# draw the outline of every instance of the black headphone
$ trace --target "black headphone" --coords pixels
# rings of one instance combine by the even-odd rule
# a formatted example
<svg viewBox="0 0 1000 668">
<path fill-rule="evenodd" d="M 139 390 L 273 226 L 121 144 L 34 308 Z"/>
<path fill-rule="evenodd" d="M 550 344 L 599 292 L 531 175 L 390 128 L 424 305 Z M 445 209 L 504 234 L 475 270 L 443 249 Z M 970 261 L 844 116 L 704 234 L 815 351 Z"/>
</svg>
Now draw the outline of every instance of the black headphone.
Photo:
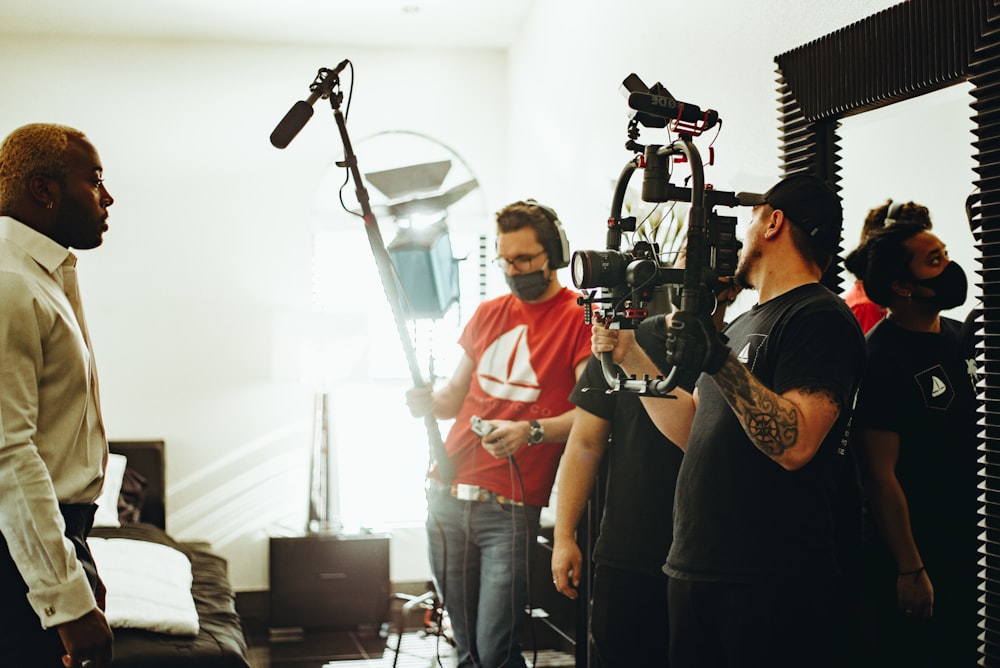
<svg viewBox="0 0 1000 668">
<path fill-rule="evenodd" d="M 569 243 L 563 227 L 555 211 L 533 199 L 526 199 L 525 203 L 539 208 L 552 224 L 556 235 L 548 235 L 546 239 L 540 240 L 549 256 L 549 267 L 554 270 L 568 266 L 570 255 Z"/>
</svg>

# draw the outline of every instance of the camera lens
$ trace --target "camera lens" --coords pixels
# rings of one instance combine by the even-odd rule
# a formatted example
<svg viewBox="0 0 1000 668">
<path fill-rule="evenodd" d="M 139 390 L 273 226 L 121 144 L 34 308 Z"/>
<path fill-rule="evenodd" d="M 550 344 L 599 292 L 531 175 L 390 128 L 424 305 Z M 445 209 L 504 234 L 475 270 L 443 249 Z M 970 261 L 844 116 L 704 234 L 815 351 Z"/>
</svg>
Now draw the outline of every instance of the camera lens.
<svg viewBox="0 0 1000 668">
<path fill-rule="evenodd" d="M 625 283 L 625 269 L 630 258 L 617 251 L 574 251 L 572 258 L 572 280 L 577 288 L 582 289 L 600 287 L 613 287 Z"/>
<path fill-rule="evenodd" d="M 587 256 L 588 251 L 577 251 L 572 254 L 571 263 L 571 274 L 574 285 L 579 288 L 592 287 L 589 282 L 591 275 L 589 258 Z"/>
</svg>

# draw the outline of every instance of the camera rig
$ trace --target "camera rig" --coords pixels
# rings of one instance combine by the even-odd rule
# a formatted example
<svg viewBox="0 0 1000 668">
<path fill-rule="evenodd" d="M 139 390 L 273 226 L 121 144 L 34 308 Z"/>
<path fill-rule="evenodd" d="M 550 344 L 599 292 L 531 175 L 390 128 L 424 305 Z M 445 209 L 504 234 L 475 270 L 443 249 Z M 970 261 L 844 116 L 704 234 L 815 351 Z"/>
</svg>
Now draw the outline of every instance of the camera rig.
<svg viewBox="0 0 1000 668">
<path fill-rule="evenodd" d="M 658 82 L 650 89 L 633 73 L 622 82 L 632 113 L 628 128 L 626 148 L 637 154 L 624 167 L 616 184 L 607 228 L 607 251 L 582 250 L 572 253 L 572 278 L 575 286 L 585 293 L 577 301 L 586 307 L 584 318 L 589 325 L 594 319 L 610 329 L 632 329 L 649 315 L 648 307 L 658 286 L 667 286 L 679 311 L 710 317 L 716 305 L 715 295 L 724 286 L 719 279 L 734 276 L 741 243 L 736 239 L 736 217 L 716 214 L 716 206 L 734 207 L 740 205 L 735 192 L 717 190 L 705 184 L 703 161 L 692 139 L 721 121 L 716 112 L 678 101 Z M 636 232 L 636 217 L 622 217 L 624 201 L 629 182 L 637 169 L 643 170 L 641 199 L 646 202 L 689 202 L 684 269 L 662 262 L 658 242 L 642 239 L 636 240 L 631 249 L 621 250 L 623 233 Z M 626 391 L 667 398 L 676 386 L 691 391 L 699 372 L 673 367 L 665 378 L 629 378 L 613 364 L 610 352 L 601 355 L 604 374 L 611 391 Z M 676 130 L 678 139 L 666 145 L 638 143 L 639 126 Z M 691 167 L 690 188 L 671 184 L 671 160 L 683 157 Z"/>
</svg>

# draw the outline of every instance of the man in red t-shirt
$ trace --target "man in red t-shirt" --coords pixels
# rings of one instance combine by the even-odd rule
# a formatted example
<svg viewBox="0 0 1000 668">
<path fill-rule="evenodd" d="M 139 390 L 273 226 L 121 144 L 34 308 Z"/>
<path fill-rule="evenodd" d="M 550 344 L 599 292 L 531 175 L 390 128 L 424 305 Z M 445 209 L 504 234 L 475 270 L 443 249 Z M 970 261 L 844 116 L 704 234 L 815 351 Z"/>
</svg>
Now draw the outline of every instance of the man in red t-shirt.
<svg viewBox="0 0 1000 668">
<path fill-rule="evenodd" d="M 428 475 L 428 531 L 431 563 L 436 584 L 450 619 L 458 655 L 458 667 L 525 667 L 520 644 L 528 601 L 527 558 L 536 539 L 541 508 L 547 505 L 559 462 L 573 419 L 573 407 L 568 398 L 590 355 L 590 332 L 577 293 L 559 284 L 556 269 L 567 266 L 570 248 L 555 211 L 530 200 L 509 205 L 497 213 L 497 263 L 504 272 L 511 293 L 480 304 L 458 340 L 465 353 L 451 379 L 441 389 L 413 388 L 406 395 L 412 415 L 455 420 L 444 446 L 455 473 L 453 480 L 442 480 L 439 467 L 433 465 Z M 473 431 L 473 416 L 481 427 Z"/>
</svg>

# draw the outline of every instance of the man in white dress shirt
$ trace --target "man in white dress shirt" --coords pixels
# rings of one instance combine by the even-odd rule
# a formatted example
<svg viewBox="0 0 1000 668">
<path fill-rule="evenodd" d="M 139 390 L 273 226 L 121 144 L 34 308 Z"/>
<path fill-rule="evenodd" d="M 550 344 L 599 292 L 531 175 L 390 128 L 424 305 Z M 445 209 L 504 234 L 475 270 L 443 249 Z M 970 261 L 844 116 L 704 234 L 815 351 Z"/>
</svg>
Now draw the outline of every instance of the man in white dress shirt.
<svg viewBox="0 0 1000 668">
<path fill-rule="evenodd" d="M 103 614 L 104 589 L 86 544 L 109 453 L 101 415 L 95 365 L 76 280 L 76 257 L 69 249 L 91 249 L 101 244 L 112 199 L 104 185 L 102 165 L 96 150 L 79 130 L 52 124 L 30 124 L 13 131 L 0 145 L 0 666 L 99 668 L 112 664 L 112 633 Z"/>
</svg>

